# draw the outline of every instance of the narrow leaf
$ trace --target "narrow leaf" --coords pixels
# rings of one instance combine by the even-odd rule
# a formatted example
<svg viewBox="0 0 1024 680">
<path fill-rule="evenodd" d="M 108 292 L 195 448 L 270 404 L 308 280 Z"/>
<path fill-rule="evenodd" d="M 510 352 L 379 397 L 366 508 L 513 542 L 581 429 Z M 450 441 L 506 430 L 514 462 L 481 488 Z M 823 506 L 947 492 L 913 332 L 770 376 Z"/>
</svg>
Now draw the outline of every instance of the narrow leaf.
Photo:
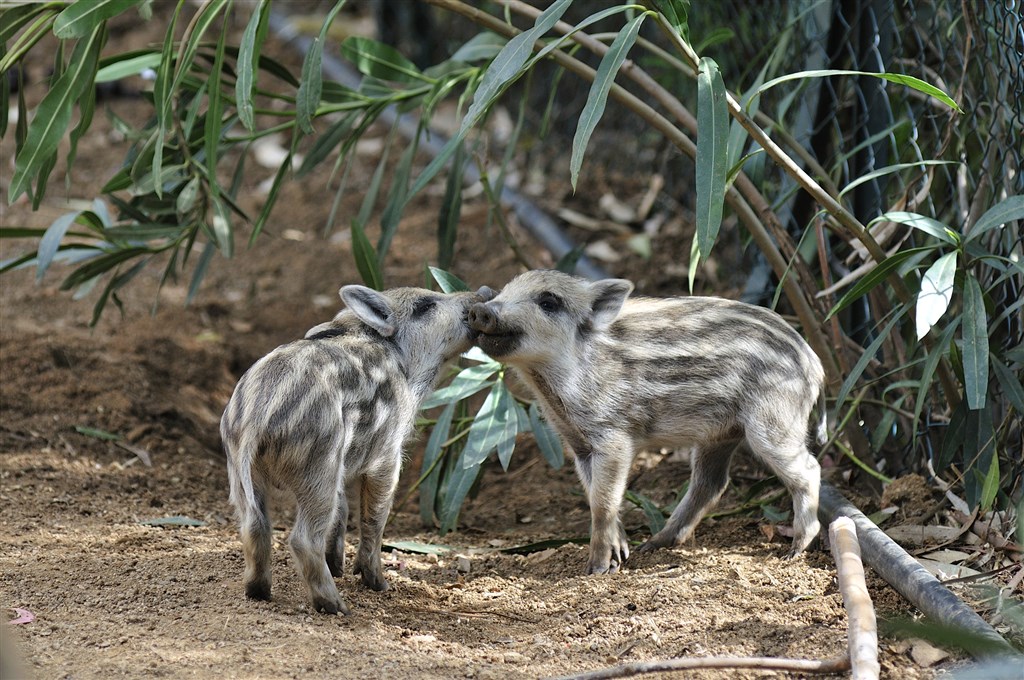
<svg viewBox="0 0 1024 680">
<path fill-rule="evenodd" d="M 455 243 L 458 231 L 458 226 L 461 216 L 463 176 L 463 170 L 467 157 L 463 145 L 460 144 L 455 154 L 447 180 L 445 193 L 438 217 L 438 254 L 437 258 L 438 264 L 442 269 L 449 269 L 454 258 Z"/>
<path fill-rule="evenodd" d="M 539 449 L 547 462 L 555 469 L 560 469 L 564 463 L 564 454 L 560 439 L 557 434 L 543 418 L 536 403 L 530 405 L 529 414 L 530 425 Z"/>
<path fill-rule="evenodd" d="M 895 326 L 909 309 L 907 305 L 894 312 L 893 317 L 883 329 L 865 350 L 858 361 L 850 371 L 841 388 L 835 402 L 837 413 L 843 410 L 845 401 L 850 391 L 860 378 L 870 361 L 875 358 L 882 344 Z"/>
<path fill-rule="evenodd" d="M 964 113 L 953 99 L 940 89 L 912 76 L 900 74 L 871 72 L 848 70 L 830 70 L 811 70 L 788 74 L 769 81 L 758 89 L 757 94 L 761 94 L 774 86 L 787 81 L 824 77 L 847 75 L 873 77 L 909 87 L 937 99 L 959 113 Z"/>
<path fill-rule="evenodd" d="M 421 475 L 425 475 L 420 485 L 419 504 L 421 520 L 428 526 L 432 524 L 435 509 L 441 469 L 437 462 L 442 453 L 442 445 L 448 438 L 455 409 L 456 403 L 452 401 L 439 415 L 426 444 Z"/>
<path fill-rule="evenodd" d="M 439 532 L 441 536 L 455 528 L 461 507 L 463 502 L 483 469 L 480 465 L 467 468 L 457 462 L 449 471 L 439 514 L 440 525 Z"/>
<path fill-rule="evenodd" d="M 136 52 L 116 55 L 112 58 L 106 58 L 101 61 L 95 77 L 95 83 L 101 83 L 110 82 L 137 75 L 146 69 L 155 69 L 160 65 L 161 55 L 159 51 L 147 50 L 140 53 Z"/>
<path fill-rule="evenodd" d="M 902 264 L 907 260 L 917 255 L 924 254 L 934 249 L 933 245 L 925 247 L 909 249 L 891 255 L 867 273 L 845 294 L 840 299 L 827 315 L 826 320 L 830 318 L 877 286 Z"/>
<path fill-rule="evenodd" d="M 968 404 L 971 411 L 985 407 L 988 388 L 988 375 L 989 343 L 987 331 L 987 319 L 982 290 L 976 278 L 968 272 L 965 280 L 963 322 L 963 357 L 965 390 Z"/>
<path fill-rule="evenodd" d="M 138 4 L 143 0 L 92 0 L 88 2 L 73 2 L 56 17 L 53 27 L 54 34 L 61 39 L 79 38 L 87 35 L 108 19 L 121 13 L 133 6 Z"/>
<path fill-rule="evenodd" d="M 984 213 L 970 229 L 967 235 L 970 240 L 975 240 L 986 232 L 1009 222 L 1019 220 L 1024 220 L 1024 195 L 1017 195 L 1008 197 Z"/>
<path fill-rule="evenodd" d="M 890 165 L 875 171 L 867 173 L 850 182 L 839 191 L 839 197 L 843 196 L 858 186 L 889 174 L 893 174 L 905 169 L 919 169 L 926 166 L 941 165 L 955 165 L 956 161 L 926 160 Z"/>
<path fill-rule="evenodd" d="M 376 290 L 383 290 L 383 276 L 373 247 L 368 239 L 362 226 L 355 219 L 351 225 L 353 252 L 358 270 L 365 284 Z"/>
<path fill-rule="evenodd" d="M 982 512 L 988 512 L 992 507 L 999 490 L 1000 473 L 999 470 L 998 455 L 992 455 L 990 464 L 982 485 L 979 505 Z"/>
<path fill-rule="evenodd" d="M 575 192 L 579 174 L 587 146 L 599 120 L 603 115 L 606 106 L 608 94 L 618 71 L 636 40 L 640 27 L 647 15 L 644 11 L 638 14 L 619 32 L 601 61 L 588 94 L 588 98 L 579 119 L 576 132 L 573 140 L 570 166 L 571 184 Z"/>
<path fill-rule="evenodd" d="M 951 245 L 956 246 L 960 244 L 960 236 L 950 228 L 938 221 L 919 214 L 910 212 L 896 211 L 885 213 L 873 220 L 871 224 L 887 221 L 905 224 L 937 238 Z"/>
<path fill-rule="evenodd" d="M 489 362 L 465 368 L 447 385 L 438 389 L 420 405 L 423 410 L 446 404 L 457 402 L 485 389 L 491 387 L 493 383 L 489 379 L 500 369 L 500 365 L 494 362 Z"/>
<path fill-rule="evenodd" d="M 269 0 L 259 0 L 241 37 L 237 61 L 237 77 L 235 87 L 236 106 L 240 120 L 249 131 L 255 131 L 254 112 L 252 96 L 254 86 L 257 76 L 262 44 L 267 33 L 269 13 Z"/>
<path fill-rule="evenodd" d="M 427 79 L 414 64 L 391 46 L 366 37 L 350 36 L 341 45 L 340 49 L 343 56 L 354 64 L 359 72 L 382 80 L 407 83 L 417 83 Z"/>
<path fill-rule="evenodd" d="M 469 469 L 481 463 L 510 436 L 514 439 L 516 430 L 509 423 L 515 419 L 514 411 L 507 405 L 511 397 L 503 383 L 496 382 L 478 412 L 470 428 L 461 462 L 464 469 Z"/>
<path fill-rule="evenodd" d="M 85 87 L 92 86 L 91 78 L 96 69 L 96 64 L 105 35 L 105 27 L 100 25 L 89 36 L 76 44 L 68 68 L 57 80 L 41 101 L 32 120 L 29 124 L 25 141 L 16 157 L 15 168 L 9 189 L 9 204 L 13 202 L 28 189 L 31 179 L 55 152 L 70 122 L 73 103 L 80 97 Z"/>
<path fill-rule="evenodd" d="M 139 521 L 139 524 L 150 526 L 191 527 L 201 527 L 206 526 L 206 522 L 185 516 L 168 516 L 164 517 Z"/>
<path fill-rule="evenodd" d="M 941 257 L 927 270 L 923 277 L 920 290 L 917 298 L 916 313 L 916 322 L 917 340 L 923 338 L 946 311 L 951 300 L 956 270 L 957 251 L 953 251 Z"/>
<path fill-rule="evenodd" d="M 724 202 L 729 130 L 725 87 L 717 64 L 709 58 L 701 58 L 698 73 L 698 129 L 696 175 L 696 228 L 697 248 L 701 258 L 707 260 L 720 228 Z"/>
<path fill-rule="evenodd" d="M 1007 365 L 992 357 L 992 366 L 997 379 L 1010 403 L 1017 412 L 1019 416 L 1024 417 L 1024 388 L 1022 386 L 1019 374 L 1011 370 Z"/>
<path fill-rule="evenodd" d="M 94 438 L 109 441 L 121 440 L 121 435 L 95 428 L 84 426 L 75 426 L 76 432 Z"/>
<path fill-rule="evenodd" d="M 40 242 L 37 250 L 38 256 L 38 261 L 36 279 L 38 283 L 42 280 L 67 231 L 79 216 L 79 212 L 64 214 L 57 218 L 46 231 Z"/>
<path fill-rule="evenodd" d="M 427 268 L 443 292 L 449 294 L 455 292 L 462 292 L 469 291 L 469 287 L 466 283 L 456 276 L 447 271 L 436 267 L 431 266 Z"/>
<path fill-rule="evenodd" d="M 455 51 L 451 58 L 454 61 L 469 63 L 488 60 L 496 56 L 507 43 L 505 38 L 489 31 L 485 31 L 476 35 Z"/>
<path fill-rule="evenodd" d="M 301 130 L 308 135 L 313 133 L 312 121 L 320 102 L 322 87 L 322 54 L 328 31 L 336 16 L 344 4 L 346 0 L 339 0 L 326 16 L 319 35 L 313 42 L 307 53 L 302 66 L 299 90 L 296 96 L 296 119 Z"/>
<path fill-rule="evenodd" d="M 474 95 L 473 102 L 463 120 L 459 130 L 449 141 L 421 173 L 408 194 L 407 201 L 425 187 L 448 162 L 460 147 L 469 130 L 477 123 L 491 104 L 506 87 L 523 73 L 523 67 L 530 56 L 535 42 L 555 25 L 573 0 L 556 0 L 538 16 L 534 26 L 511 39 L 489 65 Z"/>
</svg>

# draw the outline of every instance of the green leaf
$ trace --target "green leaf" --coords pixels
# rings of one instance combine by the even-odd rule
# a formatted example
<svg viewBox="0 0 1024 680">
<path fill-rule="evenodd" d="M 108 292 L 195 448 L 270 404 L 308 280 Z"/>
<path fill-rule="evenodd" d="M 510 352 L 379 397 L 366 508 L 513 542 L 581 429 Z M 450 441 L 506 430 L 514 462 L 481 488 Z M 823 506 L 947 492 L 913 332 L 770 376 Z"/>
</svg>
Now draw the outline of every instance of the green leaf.
<svg viewBox="0 0 1024 680">
<path fill-rule="evenodd" d="M 460 144 L 453 159 L 446 183 L 446 188 L 438 218 L 438 265 L 443 269 L 449 269 L 454 258 L 455 243 L 458 231 L 458 227 L 461 217 L 463 179 L 463 170 L 467 157 L 464 146 Z"/>
<path fill-rule="evenodd" d="M 153 90 L 153 102 L 157 120 L 155 136 L 153 140 L 154 146 L 160 151 L 153 154 L 152 159 L 152 175 L 160 176 L 163 159 L 162 151 L 167 131 L 170 129 L 172 116 L 172 94 L 174 90 L 174 70 L 175 60 L 173 53 L 178 20 L 187 0 L 179 0 L 178 4 L 173 15 L 162 46 L 160 60 L 156 73 Z M 154 189 L 158 197 L 162 196 L 162 186 L 157 185 Z"/>
<path fill-rule="evenodd" d="M 523 73 L 523 67 L 531 55 L 534 43 L 555 25 L 573 0 L 556 0 L 538 16 L 533 27 L 512 38 L 492 61 L 474 95 L 473 102 L 463 120 L 459 130 L 419 175 L 408 195 L 407 201 L 425 187 L 448 162 L 460 147 L 469 130 L 477 123 L 491 104 L 506 87 Z"/>
<path fill-rule="evenodd" d="M 358 116 L 358 112 L 352 112 L 332 124 L 321 134 L 317 136 L 316 140 L 310 148 L 296 174 L 300 178 L 306 175 L 333 152 L 348 135 Z"/>
<path fill-rule="evenodd" d="M 514 441 L 516 433 L 517 421 L 514 410 L 510 407 L 511 395 L 502 382 L 495 382 L 490 392 L 477 413 L 470 428 L 461 462 L 464 469 L 469 469 L 482 463 L 492 451 L 498 448 L 510 438 Z"/>
<path fill-rule="evenodd" d="M 54 22 L 53 31 L 56 36 L 61 39 L 80 38 L 90 33 L 108 19 L 121 13 L 133 6 L 138 4 L 143 0 L 91 0 L 87 2 L 73 2 L 57 16 Z"/>
<path fill-rule="evenodd" d="M 842 197 L 856 187 L 883 176 L 896 173 L 902 170 L 918 168 L 934 165 L 954 165 L 958 163 L 952 161 L 930 160 L 922 160 L 913 162 L 889 165 L 880 169 L 861 176 L 847 184 L 838 194 Z"/>
<path fill-rule="evenodd" d="M 917 298 L 916 311 L 916 322 L 917 340 L 922 339 L 947 310 L 952 297 L 957 258 L 957 251 L 953 251 L 941 257 L 925 272 Z"/>
<path fill-rule="evenodd" d="M 618 34 L 601 60 L 580 117 L 572 144 L 570 166 L 571 184 L 575 193 L 578 178 L 588 143 L 605 109 L 608 95 L 619 69 L 636 40 L 641 25 L 648 15 L 644 12 L 636 15 Z"/>
<path fill-rule="evenodd" d="M 560 469 L 564 463 L 564 453 L 559 436 L 542 417 L 539 408 L 535 402 L 529 408 L 529 417 L 530 425 L 539 449 L 547 462 L 555 469 Z"/>
<path fill-rule="evenodd" d="M 724 204 L 729 128 L 725 86 L 717 64 L 707 57 L 701 59 L 698 72 L 698 128 L 696 174 L 696 232 L 697 248 L 701 259 L 707 260 L 720 228 Z"/>
<path fill-rule="evenodd" d="M 75 431 L 86 436 L 108 441 L 114 441 L 122 439 L 121 435 L 95 428 L 84 426 L 75 426 Z"/>
<path fill-rule="evenodd" d="M 991 363 L 996 377 L 1010 403 L 1017 412 L 1019 416 L 1024 416 L 1024 388 L 1021 383 L 1019 375 L 1013 371 L 1005 364 L 993 357 L 992 356 Z"/>
<path fill-rule="evenodd" d="M 961 321 L 961 317 L 957 316 L 950 323 L 934 345 L 930 349 L 926 360 L 919 375 L 919 382 L 913 422 L 919 422 L 920 416 L 928 400 L 928 394 L 933 385 L 932 383 L 938 363 L 951 345 L 953 336 Z"/>
<path fill-rule="evenodd" d="M 28 189 L 31 180 L 56 152 L 59 144 L 70 122 L 73 103 L 81 96 L 85 88 L 92 86 L 91 76 L 95 72 L 97 60 L 106 34 L 104 25 L 100 25 L 85 39 L 79 40 L 74 49 L 68 67 L 52 86 L 38 106 L 35 115 L 29 124 L 25 141 L 16 157 L 15 168 L 9 188 L 9 204 L 13 202 Z"/>
<path fill-rule="evenodd" d="M 812 70 L 793 73 L 782 76 L 769 81 L 760 87 L 757 92 L 758 95 L 783 82 L 813 78 L 847 75 L 873 77 L 909 87 L 937 99 L 959 113 L 964 113 L 953 99 L 940 89 L 912 76 L 900 74 L 858 71 L 854 70 L 829 70 Z"/>
<path fill-rule="evenodd" d="M 432 276 L 444 293 L 448 294 L 456 292 L 464 292 L 469 291 L 469 286 L 459 278 L 453 274 L 437 267 L 429 266 L 428 268 Z"/>
<path fill-rule="evenodd" d="M 357 268 L 365 284 L 376 290 L 384 290 L 383 277 L 373 246 L 368 239 L 362 226 L 357 221 L 353 220 L 351 227 L 353 250 Z"/>
<path fill-rule="evenodd" d="M 190 305 L 199 291 L 201 283 L 205 276 L 211 259 L 217 249 L 216 245 L 212 242 L 207 242 L 196 265 L 189 287 L 185 303 L 185 306 Z"/>
<path fill-rule="evenodd" d="M 987 472 L 984 478 L 979 503 L 982 512 L 988 512 L 992 507 L 995 499 L 999 490 L 1000 473 L 999 470 L 998 455 L 992 455 L 990 464 Z"/>
<path fill-rule="evenodd" d="M 625 499 L 641 508 L 647 519 L 649 528 L 652 534 L 656 534 L 665 526 L 666 520 L 664 513 L 661 510 L 651 499 L 640 493 L 627 490 L 625 493 Z"/>
<path fill-rule="evenodd" d="M 688 40 L 688 9 L 691 4 L 689 0 L 653 0 L 653 5 L 665 18 L 668 23 L 684 40 Z"/>
<path fill-rule="evenodd" d="M 438 518 L 440 522 L 439 532 L 442 536 L 456 527 L 460 510 L 463 502 L 482 471 L 482 466 L 478 465 L 470 468 L 465 468 L 459 464 L 455 464 L 450 470 L 447 476 L 444 494 Z"/>
<path fill-rule="evenodd" d="M 485 31 L 476 35 L 468 41 L 452 55 L 451 60 L 469 63 L 488 60 L 496 56 L 507 43 L 505 38 L 489 31 Z"/>
<path fill-rule="evenodd" d="M 412 163 L 417 151 L 420 138 L 418 134 L 402 154 L 397 165 L 393 170 L 390 189 L 380 219 L 381 231 L 377 247 L 378 257 L 382 259 L 386 256 L 399 225 L 402 209 L 405 203 L 408 192 Z"/>
<path fill-rule="evenodd" d="M 429 437 L 425 448 L 421 476 L 423 480 L 420 484 L 419 503 L 421 519 L 425 525 L 432 525 L 437 496 L 441 470 L 437 463 L 443 451 L 442 445 L 448 439 L 456 404 L 453 400 L 439 415 Z"/>
<path fill-rule="evenodd" d="M 40 242 L 37 251 L 38 259 L 36 281 L 41 282 L 57 251 L 67 231 L 79 216 L 80 211 L 63 215 L 57 218 L 46 231 Z"/>
<path fill-rule="evenodd" d="M 976 278 L 969 271 L 965 278 L 963 321 L 963 355 L 965 391 L 970 410 L 982 409 L 985 405 L 988 388 L 988 375 L 989 341 L 987 331 L 987 319 L 982 290 Z"/>
<path fill-rule="evenodd" d="M 319 35 L 312 43 L 306 55 L 302 66 L 300 84 L 296 97 L 296 119 L 301 130 L 307 134 L 313 134 L 312 120 L 320 103 L 322 87 L 322 54 L 328 31 L 336 16 L 344 4 L 346 0 L 339 0 L 326 16 Z"/>
<path fill-rule="evenodd" d="M 382 543 L 382 549 L 417 554 L 424 554 L 443 555 L 451 552 L 455 549 L 449 546 L 434 544 L 429 544 L 412 541 L 393 541 Z"/>
<path fill-rule="evenodd" d="M 118 265 L 128 260 L 155 251 L 144 247 L 130 247 L 103 254 L 91 259 L 70 274 L 61 284 L 61 290 L 69 290 L 87 281 L 113 269 Z"/>
<path fill-rule="evenodd" d="M 447 385 L 438 389 L 422 403 L 421 409 L 427 409 L 446 404 L 457 402 L 485 389 L 494 383 L 488 379 L 500 369 L 500 365 L 494 362 L 489 362 L 465 368 Z"/>
<path fill-rule="evenodd" d="M 905 313 L 909 310 L 909 306 L 904 306 L 893 313 L 893 317 L 883 329 L 864 351 L 860 358 L 850 371 L 842 385 L 835 402 L 837 414 L 844 408 L 844 403 L 850 391 L 860 378 L 867 366 L 876 356 L 882 344 L 889 335 L 893 328 L 902 318 Z"/>
<path fill-rule="evenodd" d="M 236 106 L 240 120 L 249 131 L 255 131 L 254 111 L 252 96 L 255 81 L 257 77 L 261 48 L 268 30 L 269 8 L 269 0 L 259 0 L 242 35 L 237 58 L 237 77 L 235 85 Z"/>
<path fill-rule="evenodd" d="M 864 295 L 883 281 L 896 269 L 907 260 L 917 255 L 924 254 L 934 249 L 934 245 L 910 249 L 896 253 L 888 257 L 862 277 L 836 304 L 829 312 L 826 318 L 828 320 L 850 304 Z"/>
<path fill-rule="evenodd" d="M 968 240 L 975 240 L 990 230 L 1015 220 L 1024 220 L 1024 195 L 1008 197 L 984 213 L 970 229 L 967 235 Z"/>
<path fill-rule="evenodd" d="M 406 83 L 415 83 L 428 80 L 413 63 L 391 46 L 366 37 L 350 36 L 342 42 L 340 49 L 343 56 L 354 64 L 360 73 L 383 80 Z"/>
<path fill-rule="evenodd" d="M 156 51 L 144 51 L 140 53 L 131 53 L 116 55 L 113 59 L 102 59 L 94 81 L 100 83 L 110 82 L 137 75 L 147 69 L 155 69 L 160 65 L 161 53 Z"/>
<path fill-rule="evenodd" d="M 876 223 L 886 221 L 905 224 L 937 238 L 953 246 L 957 246 L 961 243 L 960 235 L 939 221 L 911 212 L 894 211 L 885 213 L 870 222 L 869 227 Z"/>
</svg>

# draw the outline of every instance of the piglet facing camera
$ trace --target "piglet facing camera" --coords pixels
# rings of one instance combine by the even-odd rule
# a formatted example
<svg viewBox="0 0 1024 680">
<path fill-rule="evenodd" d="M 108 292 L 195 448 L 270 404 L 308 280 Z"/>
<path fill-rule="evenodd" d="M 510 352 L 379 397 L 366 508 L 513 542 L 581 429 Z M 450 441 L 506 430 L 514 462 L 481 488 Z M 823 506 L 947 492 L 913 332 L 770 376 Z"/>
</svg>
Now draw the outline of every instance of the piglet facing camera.
<svg viewBox="0 0 1024 680">
<path fill-rule="evenodd" d="M 810 414 L 817 403 L 819 413 L 817 440 L 825 441 L 824 373 L 820 360 L 795 330 L 772 310 L 714 297 L 629 298 L 634 285 L 620 278 L 593 282 L 554 271 L 529 271 L 511 280 L 492 301 L 474 304 L 469 316 L 471 326 L 479 332 L 478 345 L 495 359 L 510 365 L 537 397 L 544 414 L 575 453 L 575 466 L 590 504 L 592 523 L 588 573 L 615 572 L 629 556 L 628 541 L 618 515 L 634 453 L 645 447 L 695 448 L 690 487 L 664 528 L 639 548 L 643 551 L 681 544 L 725 490 L 733 450 L 742 442 L 781 479 L 794 499 L 794 555 L 805 549 L 820 532 L 816 515 L 821 469 L 807 447 Z"/>
<path fill-rule="evenodd" d="M 312 328 L 303 339 L 281 346 L 255 363 L 240 379 L 221 419 L 221 434 L 227 457 L 231 499 L 239 519 L 245 562 L 244 584 L 247 597 L 269 601 L 271 592 L 271 523 L 267 509 L 269 487 L 283 488 L 296 498 L 296 517 L 288 542 L 296 570 L 307 587 L 312 604 L 319 611 L 349 613 L 332 579 L 344 572 L 347 508 L 346 481 L 356 482 L 359 490 L 359 545 L 353 570 L 367 587 L 379 591 L 387 588 L 380 561 L 382 536 L 398 480 L 404 442 L 411 436 L 418 407 L 431 391 L 445 366 L 471 347 L 476 334 L 467 323 L 470 306 L 490 299 L 494 293 L 485 287 L 476 293 L 442 294 L 419 288 L 398 288 L 382 292 L 350 284 L 339 291 L 346 307 L 331 321 Z"/>
</svg>

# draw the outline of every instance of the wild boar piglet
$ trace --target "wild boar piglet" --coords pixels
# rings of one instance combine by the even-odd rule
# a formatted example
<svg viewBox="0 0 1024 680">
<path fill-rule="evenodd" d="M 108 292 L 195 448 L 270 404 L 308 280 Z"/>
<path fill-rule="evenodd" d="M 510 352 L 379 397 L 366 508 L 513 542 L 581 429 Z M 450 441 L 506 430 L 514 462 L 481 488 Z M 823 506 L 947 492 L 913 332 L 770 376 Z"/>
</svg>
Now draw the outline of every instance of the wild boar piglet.
<svg viewBox="0 0 1024 680">
<path fill-rule="evenodd" d="M 399 475 L 403 446 L 413 429 L 417 409 L 432 389 L 443 367 L 472 346 L 475 335 L 466 318 L 471 305 L 490 299 L 494 293 L 485 287 L 476 293 L 442 294 L 419 288 L 398 288 L 382 292 L 351 284 L 339 290 L 346 307 L 331 321 L 312 328 L 303 339 L 281 346 L 255 363 L 240 379 L 221 419 L 221 434 L 227 457 L 231 499 L 239 519 L 245 563 L 244 584 L 247 597 L 268 601 L 271 593 L 271 526 L 266 499 L 271 486 L 287 490 L 296 500 L 295 522 L 288 541 L 297 572 L 306 585 L 313 605 L 318 611 L 349 613 L 331 577 L 343 573 L 348 505 L 346 481 L 356 481 L 359 491 L 359 545 L 353 569 L 365 585 L 377 591 L 388 588 L 380 564 L 381 541 Z"/>
<path fill-rule="evenodd" d="M 775 472 L 792 495 L 794 510 L 793 555 L 805 549 L 820 532 L 816 516 L 821 468 L 807 447 L 811 412 L 817 402 L 819 413 L 816 439 L 825 442 L 824 372 L 820 361 L 800 335 L 772 310 L 715 297 L 629 298 L 633 284 L 620 278 L 591 282 L 552 270 L 523 272 L 507 284 L 493 300 L 473 305 L 469 317 L 480 347 L 492 357 L 509 365 L 537 397 L 546 418 L 575 453 L 575 466 L 590 504 L 592 524 L 588 574 L 615 571 L 627 560 L 630 548 L 618 513 L 636 451 L 646 447 L 694 448 L 690 486 L 664 528 L 639 548 L 643 551 L 681 544 L 726 489 L 732 452 L 743 441 L 754 455 Z"/>
</svg>

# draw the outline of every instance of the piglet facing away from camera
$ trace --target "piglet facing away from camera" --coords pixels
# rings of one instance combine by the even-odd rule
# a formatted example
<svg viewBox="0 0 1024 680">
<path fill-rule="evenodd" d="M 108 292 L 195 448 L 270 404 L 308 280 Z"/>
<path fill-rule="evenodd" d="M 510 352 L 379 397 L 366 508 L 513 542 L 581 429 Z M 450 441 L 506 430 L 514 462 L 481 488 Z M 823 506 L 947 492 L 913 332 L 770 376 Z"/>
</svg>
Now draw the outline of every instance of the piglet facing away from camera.
<svg viewBox="0 0 1024 680">
<path fill-rule="evenodd" d="M 690 487 L 664 528 L 639 548 L 643 551 L 681 544 L 725 490 L 732 451 L 742 442 L 780 477 L 794 499 L 794 555 L 807 548 L 820 531 L 816 517 L 821 469 L 807 447 L 809 417 L 816 401 L 821 415 L 816 439 L 824 443 L 823 365 L 800 335 L 775 313 L 766 309 L 715 297 L 628 298 L 634 286 L 627 280 L 589 281 L 554 271 L 530 271 L 513 278 L 493 300 L 472 306 L 469 324 L 480 333 L 477 344 L 492 357 L 510 365 L 536 396 L 546 417 L 576 454 L 575 465 L 590 504 L 592 524 L 588 573 L 614 572 L 626 561 L 630 549 L 618 515 L 634 453 L 645 447 L 695 447 Z"/>
<path fill-rule="evenodd" d="M 288 543 L 300 578 L 306 583 L 313 606 L 320 611 L 349 613 L 331 577 L 343 574 L 347 510 L 346 481 L 359 480 L 359 545 L 353 569 L 365 585 L 375 590 L 387 589 L 380 562 L 382 536 L 399 476 L 403 445 L 412 432 L 418 406 L 431 391 L 443 367 L 471 347 L 476 334 L 467 323 L 469 307 L 494 296 L 491 290 L 446 295 L 416 288 L 401 288 L 380 292 L 352 284 L 339 291 L 346 306 L 332 321 L 312 328 L 304 339 L 279 347 L 253 365 L 239 381 L 221 419 L 221 435 L 226 450 L 231 499 L 239 518 L 245 563 L 245 594 L 252 599 L 271 599 L 271 524 L 267 510 L 267 494 L 271 486 L 285 489 L 295 496 L 297 511 Z"/>
</svg>

